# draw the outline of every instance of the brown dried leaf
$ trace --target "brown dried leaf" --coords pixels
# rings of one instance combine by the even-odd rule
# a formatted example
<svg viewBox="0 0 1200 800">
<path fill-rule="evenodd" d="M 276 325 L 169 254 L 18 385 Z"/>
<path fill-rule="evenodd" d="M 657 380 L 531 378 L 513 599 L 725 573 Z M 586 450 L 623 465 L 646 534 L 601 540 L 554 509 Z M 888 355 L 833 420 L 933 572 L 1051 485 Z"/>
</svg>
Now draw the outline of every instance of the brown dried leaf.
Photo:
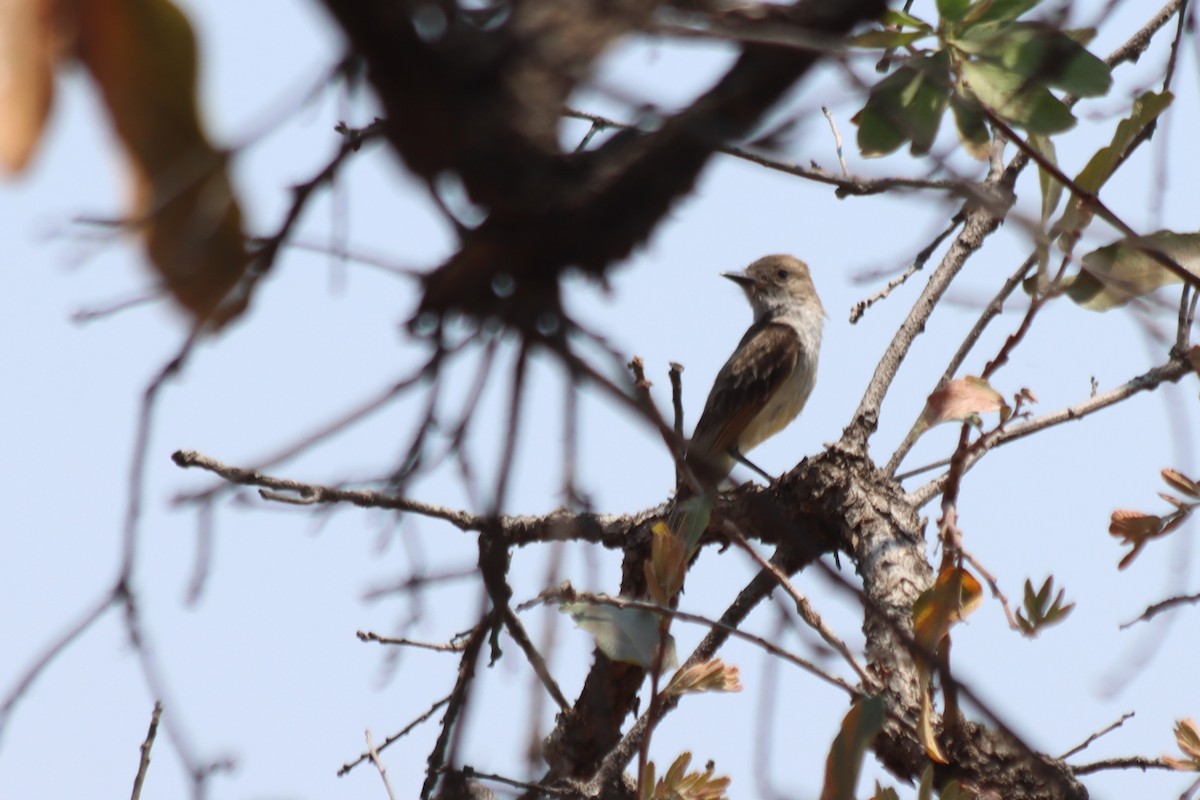
<svg viewBox="0 0 1200 800">
<path fill-rule="evenodd" d="M 1128 566 L 1148 541 L 1162 533 L 1164 522 L 1161 517 L 1131 510 L 1119 509 L 1112 512 L 1109 531 L 1111 535 L 1123 538 L 1122 544 L 1131 544 L 1134 548 L 1119 561 L 1118 568 L 1123 569 Z"/>
<path fill-rule="evenodd" d="M 1193 480 L 1174 469 L 1166 468 L 1160 472 L 1165 482 L 1177 491 L 1192 498 L 1200 499 L 1200 486 Z"/>
<path fill-rule="evenodd" d="M 673 676 L 666 689 L 667 694 L 678 695 L 688 692 L 721 691 L 733 692 L 742 690 L 744 686 L 740 683 L 739 668 L 727 665 L 719 659 L 713 659 L 686 668 L 678 672 Z"/>
<path fill-rule="evenodd" d="M 1008 409 L 1003 396 L 982 379 L 973 376 L 952 380 L 931 394 L 921 415 L 908 436 L 913 440 L 929 428 L 944 422 L 957 420 L 977 422 L 979 413 Z"/>
<path fill-rule="evenodd" d="M 1200 771 L 1200 733 L 1194 720 L 1190 718 L 1177 720 L 1174 732 L 1177 746 L 1188 757 L 1184 759 L 1178 759 L 1165 755 L 1161 759 L 1174 769 L 1184 771 Z"/>
<path fill-rule="evenodd" d="M 245 297 L 221 306 L 244 273 L 248 263 L 239 206 L 226 171 L 226 158 L 212 147 L 203 132 L 196 105 L 197 54 L 192 26 L 180 10 L 168 0 L 84 0 L 81 5 L 79 55 L 100 89 L 114 127 L 130 161 L 134 194 L 132 218 L 142 232 L 149 259 L 175 300 L 199 323 L 219 327 L 244 309 Z"/>
<path fill-rule="evenodd" d="M 1200 345 L 1194 345 L 1187 351 L 1187 358 L 1194 371 L 1200 376 Z"/>
</svg>

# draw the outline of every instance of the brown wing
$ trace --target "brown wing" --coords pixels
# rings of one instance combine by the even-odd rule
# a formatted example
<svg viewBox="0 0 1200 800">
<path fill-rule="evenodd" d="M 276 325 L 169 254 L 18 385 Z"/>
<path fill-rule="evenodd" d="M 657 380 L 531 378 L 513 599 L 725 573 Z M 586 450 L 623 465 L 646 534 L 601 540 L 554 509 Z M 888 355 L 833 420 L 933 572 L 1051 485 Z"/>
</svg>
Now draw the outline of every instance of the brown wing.
<svg viewBox="0 0 1200 800">
<path fill-rule="evenodd" d="M 689 449 L 690 460 L 698 457 L 716 469 L 725 471 L 715 479 L 720 481 L 733 465 L 728 453 L 736 446 L 743 431 L 762 410 L 773 395 L 795 370 L 801 349 L 800 339 L 792 325 L 768 323 L 750 330 L 718 374 L 694 433 Z"/>
</svg>

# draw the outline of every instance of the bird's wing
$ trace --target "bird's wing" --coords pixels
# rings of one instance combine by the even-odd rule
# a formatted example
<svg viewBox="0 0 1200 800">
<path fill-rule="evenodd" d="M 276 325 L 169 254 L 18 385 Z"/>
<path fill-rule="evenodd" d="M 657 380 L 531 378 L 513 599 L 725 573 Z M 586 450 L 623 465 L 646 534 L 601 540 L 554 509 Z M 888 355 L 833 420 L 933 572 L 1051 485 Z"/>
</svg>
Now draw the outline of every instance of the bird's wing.
<svg viewBox="0 0 1200 800">
<path fill-rule="evenodd" d="M 795 370 L 803 346 L 795 329 L 790 325 L 772 322 L 748 332 L 716 378 L 692 438 L 688 453 L 712 461 L 720 460 L 735 447 L 742 432 L 763 409 L 773 395 Z"/>
</svg>

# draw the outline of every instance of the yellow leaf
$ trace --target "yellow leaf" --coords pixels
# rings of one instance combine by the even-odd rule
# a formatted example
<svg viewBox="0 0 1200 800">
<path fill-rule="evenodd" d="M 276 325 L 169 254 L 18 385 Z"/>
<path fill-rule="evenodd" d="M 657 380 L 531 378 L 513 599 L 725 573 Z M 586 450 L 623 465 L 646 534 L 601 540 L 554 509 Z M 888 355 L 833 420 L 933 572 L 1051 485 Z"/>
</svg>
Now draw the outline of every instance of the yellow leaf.
<svg viewBox="0 0 1200 800">
<path fill-rule="evenodd" d="M 921 594 L 914 603 L 913 612 L 914 633 L 918 643 L 929 652 L 935 651 L 954 623 L 963 619 L 977 608 L 982 601 L 982 586 L 967 570 L 957 567 L 947 567 L 940 572 L 933 587 Z"/>
<path fill-rule="evenodd" d="M 173 297 L 198 322 L 217 328 L 244 309 L 245 297 L 233 302 L 225 300 L 247 269 L 248 259 L 241 224 L 241 212 L 226 171 L 226 158 L 207 141 L 196 109 L 197 52 L 193 31 L 185 15 L 168 0 L 81 0 L 80 57 L 100 89 L 114 127 L 130 161 L 134 197 L 132 217 L 142 234 L 149 259 Z"/>
<path fill-rule="evenodd" d="M 982 601 L 982 588 L 977 579 L 966 570 L 958 567 L 947 567 L 940 572 L 933 586 L 921 594 L 914 603 L 913 612 L 914 637 L 923 650 L 930 654 L 936 652 L 954 623 L 960 621 L 976 609 Z M 919 654 L 917 660 L 918 673 L 922 686 L 922 703 L 917 729 L 919 738 L 931 759 L 944 764 L 948 761 L 938 745 L 933 729 L 932 681 L 933 673 L 927 655 Z"/>
</svg>

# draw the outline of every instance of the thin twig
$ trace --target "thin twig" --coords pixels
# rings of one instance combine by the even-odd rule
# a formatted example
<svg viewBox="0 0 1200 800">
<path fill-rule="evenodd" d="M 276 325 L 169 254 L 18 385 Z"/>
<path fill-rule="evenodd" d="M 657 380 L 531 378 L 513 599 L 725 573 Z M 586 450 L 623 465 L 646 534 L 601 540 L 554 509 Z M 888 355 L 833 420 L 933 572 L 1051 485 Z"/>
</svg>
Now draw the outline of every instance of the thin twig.
<svg viewBox="0 0 1200 800">
<path fill-rule="evenodd" d="M 448 695 L 434 702 L 432 706 L 403 729 L 389 737 L 377 748 L 377 752 L 386 748 L 394 742 L 400 739 L 424 722 L 431 718 L 440 707 L 447 705 L 450 701 L 453 695 Z M 348 773 L 356 766 L 369 760 L 371 755 L 365 751 L 356 760 L 343 764 L 336 776 L 341 777 Z"/>
<path fill-rule="evenodd" d="M 859 663 L 848 647 L 825 623 L 806 598 L 791 582 L 786 574 L 752 547 L 738 528 L 733 522 L 726 521 L 724 529 L 739 547 L 749 554 L 760 568 L 770 572 L 792 600 L 799 615 L 824 641 L 840 655 L 857 675 L 866 691 L 871 691 L 875 686 L 876 682 Z"/>
<path fill-rule="evenodd" d="M 395 794 L 391 786 L 388 778 L 386 769 L 379 757 L 370 729 L 365 729 L 366 751 L 370 760 L 377 770 L 385 787 L 389 800 L 396 800 Z"/>
<path fill-rule="evenodd" d="M 535 673 L 548 693 L 563 712 L 567 710 L 572 706 L 550 673 L 544 658 L 533 644 L 519 619 L 510 608 L 506 607 L 504 611 L 504 623 L 510 635 L 522 650 Z"/>
<path fill-rule="evenodd" d="M 1145 609 L 1140 616 L 1121 625 L 1119 629 L 1126 629 L 1140 622 L 1147 621 L 1164 612 L 1178 606 L 1200 603 L 1200 592 L 1199 594 L 1172 597 L 1151 605 Z"/>
<path fill-rule="evenodd" d="M 131 800 L 139 800 L 151 760 L 151 750 L 156 737 L 159 724 L 163 709 L 161 701 L 156 701 L 153 708 L 152 715 L 146 737 L 140 747 L 140 757 L 138 770 L 134 781 Z"/>
<path fill-rule="evenodd" d="M 902 274 L 893 278 L 882 288 L 869 297 L 854 304 L 851 308 L 849 318 L 850 324 L 856 324 L 867 310 L 877 302 L 888 297 L 898 287 L 904 284 L 914 274 L 922 269 L 934 252 L 962 222 L 962 214 L 956 214 L 946 228 L 935 236 L 933 240 L 915 256 L 911 263 Z"/>
<path fill-rule="evenodd" d="M 1010 427 L 999 429 L 975 442 L 964 466 L 964 470 L 969 470 L 987 451 L 1047 428 L 1071 421 L 1076 421 L 1124 400 L 1140 392 L 1151 390 L 1166 382 L 1175 382 L 1192 371 L 1184 358 L 1172 357 L 1169 361 L 1144 373 L 1109 391 L 1093 395 L 1080 403 L 1031 419 Z M 944 489 L 948 476 L 944 474 L 938 478 L 909 493 L 905 500 L 916 508 L 921 507 Z"/>
<path fill-rule="evenodd" d="M 822 106 L 821 111 L 829 123 L 834 139 L 837 158 L 842 171 L 843 176 L 849 177 L 850 173 L 843 151 L 843 141 L 832 114 L 827 106 Z"/>
<path fill-rule="evenodd" d="M 1086 749 L 1090 744 L 1112 731 L 1122 726 L 1124 722 L 1134 717 L 1135 712 L 1126 712 L 1118 719 L 1112 723 L 1088 736 L 1084 741 L 1072 748 L 1057 757 L 1057 760 L 1064 761 L 1068 758 Z"/>
<path fill-rule="evenodd" d="M 357 630 L 356 635 L 359 640 L 365 642 L 375 642 L 380 644 L 406 646 L 430 650 L 438 652 L 462 652 L 466 646 L 466 640 L 453 640 L 449 642 L 428 642 L 402 638 L 388 637 L 369 631 Z"/>
</svg>

